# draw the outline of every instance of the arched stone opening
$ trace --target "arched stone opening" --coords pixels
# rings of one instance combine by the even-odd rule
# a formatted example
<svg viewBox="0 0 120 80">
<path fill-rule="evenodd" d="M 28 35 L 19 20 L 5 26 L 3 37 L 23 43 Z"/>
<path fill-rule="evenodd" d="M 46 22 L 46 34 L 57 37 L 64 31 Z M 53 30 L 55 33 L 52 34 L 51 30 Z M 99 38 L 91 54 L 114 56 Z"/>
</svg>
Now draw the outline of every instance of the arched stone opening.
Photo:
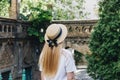
<svg viewBox="0 0 120 80">
<path fill-rule="evenodd" d="M 89 49 L 88 44 L 84 44 L 80 45 L 81 44 L 74 43 L 67 41 L 66 40 L 64 47 L 65 45 L 65 48 L 69 50 L 72 54 L 73 55 L 75 62 L 77 59 L 77 62 L 80 62 L 75 65 L 87 65 L 86 55 L 90 55 L 91 54 Z M 79 59 L 80 59 L 80 60 L 79 61 Z"/>
</svg>

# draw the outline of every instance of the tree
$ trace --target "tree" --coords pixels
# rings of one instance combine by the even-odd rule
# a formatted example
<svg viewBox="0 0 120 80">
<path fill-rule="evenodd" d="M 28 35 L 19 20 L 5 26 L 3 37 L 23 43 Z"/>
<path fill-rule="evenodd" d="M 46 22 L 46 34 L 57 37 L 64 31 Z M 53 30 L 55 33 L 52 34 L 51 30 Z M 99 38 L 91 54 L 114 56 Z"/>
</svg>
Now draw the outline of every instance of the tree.
<svg viewBox="0 0 120 80">
<path fill-rule="evenodd" d="M 86 15 L 90 14 L 86 12 L 83 12 L 84 8 L 85 9 L 83 5 L 85 2 L 84 0 L 46 0 L 46 3 L 45 0 L 41 0 L 42 2 L 42 3 L 46 4 L 50 4 L 52 7 L 53 12 L 52 10 L 53 15 L 52 13 L 53 20 L 69 20 L 80 19 L 84 19 Z"/>
<path fill-rule="evenodd" d="M 9 7 L 10 5 L 8 0 L 0 0 L 0 17 L 9 17 Z"/>
<path fill-rule="evenodd" d="M 20 6 L 20 16 L 19 16 L 21 20 L 29 20 L 33 18 L 36 18 L 34 17 L 38 15 L 39 12 L 40 14 L 41 5 L 42 5 L 40 1 L 38 0 L 22 0 Z"/>
<path fill-rule="evenodd" d="M 28 5 L 23 5 L 25 4 L 21 5 L 25 7 L 21 7 L 24 9 L 20 10 L 23 12 L 21 12 L 21 16 L 20 16 L 22 20 L 28 20 L 31 24 L 31 26 L 29 26 L 28 31 L 28 35 L 34 37 L 34 39 L 35 39 L 40 42 L 43 42 L 44 40 L 44 34 L 47 27 L 50 23 L 50 22 L 52 19 L 52 14 L 51 10 L 45 9 L 42 8 L 43 4 L 42 6 L 42 3 L 36 0 L 37 1 L 32 0 L 28 0 L 28 1 L 25 0 L 25 3 L 26 1 Z"/>
<path fill-rule="evenodd" d="M 54 14 L 53 19 L 58 20 L 67 20 L 80 19 L 84 18 L 85 15 L 82 10 L 85 8 L 83 6 L 84 0 L 56 0 L 54 4 L 53 11 L 53 16 Z"/>
<path fill-rule="evenodd" d="M 19 1 L 21 0 L 0 0 L 0 15 L 1 17 L 5 17 L 13 19 L 18 19 L 19 11 Z"/>
<path fill-rule="evenodd" d="M 104 80 L 120 80 L 120 0 L 102 0 L 99 4 L 100 8 L 99 9 L 99 16 L 100 18 L 94 29 L 93 33 L 91 35 L 89 45 L 90 49 L 92 53 L 92 55 L 90 55 L 87 57 L 88 63 L 88 69 L 87 69 L 90 76 L 91 76 L 95 79 Z"/>
<path fill-rule="evenodd" d="M 16 10 L 19 12 L 16 12 L 21 14 L 18 14 L 18 19 L 27 20 L 28 20 L 29 16 L 31 12 L 31 7 L 35 7 L 35 6 L 39 5 L 40 2 L 42 6 L 41 5 L 41 9 L 51 9 L 53 14 L 52 15 L 53 20 L 69 20 L 80 19 L 84 19 L 89 13 L 82 11 L 85 9 L 83 5 L 86 2 L 83 0 L 19 0 L 19 3 L 18 0 L 17 1 L 17 3 L 21 4 L 16 7 L 18 7 L 17 9 L 21 8 L 19 9 L 21 10 Z M 8 17 L 10 16 L 8 15 L 12 13 L 9 13 L 9 6 L 10 8 L 11 1 L 13 2 L 14 0 L 1 0 L 0 3 L 0 14 L 1 12 L 0 16 L 4 17 Z M 5 6 L 7 7 L 4 7 Z"/>
<path fill-rule="evenodd" d="M 78 65 L 83 62 L 82 57 L 85 56 L 81 53 L 75 50 L 74 53 L 75 64 Z"/>
</svg>

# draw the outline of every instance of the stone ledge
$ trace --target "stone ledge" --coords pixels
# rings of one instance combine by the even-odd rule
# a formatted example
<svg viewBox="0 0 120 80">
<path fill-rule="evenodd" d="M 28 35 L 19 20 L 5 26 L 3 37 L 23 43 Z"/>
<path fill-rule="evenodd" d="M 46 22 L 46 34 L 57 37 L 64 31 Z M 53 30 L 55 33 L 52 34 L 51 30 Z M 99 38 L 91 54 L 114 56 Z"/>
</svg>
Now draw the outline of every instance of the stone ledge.
<svg viewBox="0 0 120 80">
<path fill-rule="evenodd" d="M 80 65 L 76 66 L 77 68 L 78 69 L 87 69 L 87 65 Z"/>
</svg>

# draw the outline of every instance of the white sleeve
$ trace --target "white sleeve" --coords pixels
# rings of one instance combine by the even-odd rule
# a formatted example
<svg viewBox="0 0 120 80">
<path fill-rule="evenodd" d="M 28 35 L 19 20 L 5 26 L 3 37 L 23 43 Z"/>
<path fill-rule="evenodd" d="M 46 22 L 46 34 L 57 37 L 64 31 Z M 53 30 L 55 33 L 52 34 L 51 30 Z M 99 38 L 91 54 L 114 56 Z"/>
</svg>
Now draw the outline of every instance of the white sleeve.
<svg viewBox="0 0 120 80">
<path fill-rule="evenodd" d="M 76 70 L 75 62 L 71 52 L 70 51 L 66 51 L 67 56 L 66 57 L 66 63 L 65 64 L 66 68 L 66 72 L 75 72 Z"/>
</svg>

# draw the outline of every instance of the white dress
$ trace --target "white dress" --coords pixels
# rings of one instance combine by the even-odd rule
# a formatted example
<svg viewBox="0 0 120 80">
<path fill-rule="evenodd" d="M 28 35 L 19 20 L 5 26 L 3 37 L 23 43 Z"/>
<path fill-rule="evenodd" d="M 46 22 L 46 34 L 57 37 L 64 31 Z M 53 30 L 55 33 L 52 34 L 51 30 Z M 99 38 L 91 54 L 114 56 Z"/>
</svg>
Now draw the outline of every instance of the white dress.
<svg viewBox="0 0 120 80">
<path fill-rule="evenodd" d="M 69 50 L 63 49 L 62 48 L 60 59 L 60 61 L 57 73 L 56 74 L 54 77 L 53 79 L 52 77 L 52 79 L 45 76 L 44 75 L 45 80 L 67 80 L 67 73 L 70 72 L 75 72 L 76 70 L 75 62 L 73 58 L 72 54 Z M 41 65 L 40 67 L 40 71 L 42 71 Z"/>
</svg>

